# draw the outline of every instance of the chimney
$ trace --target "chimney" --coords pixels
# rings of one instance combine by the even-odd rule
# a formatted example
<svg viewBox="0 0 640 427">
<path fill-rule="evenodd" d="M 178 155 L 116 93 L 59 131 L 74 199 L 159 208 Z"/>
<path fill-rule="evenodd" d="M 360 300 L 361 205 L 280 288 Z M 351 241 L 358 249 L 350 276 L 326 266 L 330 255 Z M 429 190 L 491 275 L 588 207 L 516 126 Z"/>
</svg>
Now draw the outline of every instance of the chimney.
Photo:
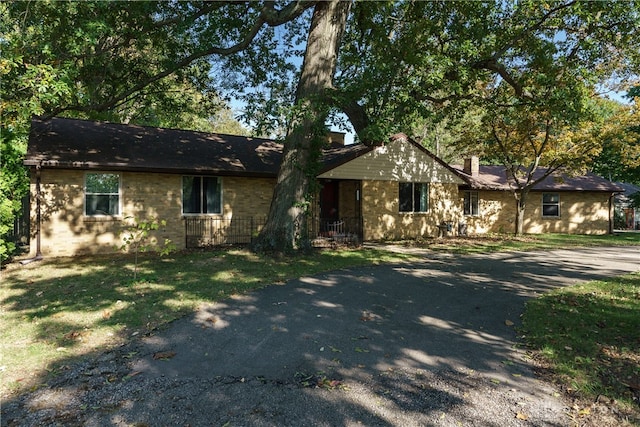
<svg viewBox="0 0 640 427">
<path fill-rule="evenodd" d="M 330 131 L 327 135 L 327 140 L 329 144 L 329 145 L 340 146 L 344 146 L 345 144 L 345 133 L 341 132 Z"/>
<path fill-rule="evenodd" d="M 479 158 L 476 156 L 472 156 L 469 158 L 465 159 L 464 164 L 464 172 L 469 175 L 475 177 L 479 175 Z"/>
</svg>

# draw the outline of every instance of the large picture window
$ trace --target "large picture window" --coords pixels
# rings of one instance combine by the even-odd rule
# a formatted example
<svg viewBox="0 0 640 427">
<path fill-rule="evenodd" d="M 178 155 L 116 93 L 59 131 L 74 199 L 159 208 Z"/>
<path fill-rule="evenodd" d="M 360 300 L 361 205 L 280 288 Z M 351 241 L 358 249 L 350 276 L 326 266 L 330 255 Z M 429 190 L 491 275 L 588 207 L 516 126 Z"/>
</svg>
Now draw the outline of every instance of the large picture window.
<svg viewBox="0 0 640 427">
<path fill-rule="evenodd" d="M 182 182 L 182 206 L 183 214 L 220 214 L 222 202 L 222 180 L 218 177 L 184 176 Z"/>
<path fill-rule="evenodd" d="M 471 216 L 475 216 L 479 214 L 479 196 L 477 191 L 464 191 L 464 215 Z"/>
<path fill-rule="evenodd" d="M 87 173 L 85 176 L 85 215 L 90 216 L 109 215 L 113 216 L 120 215 L 120 178 L 119 174 L 103 173 Z"/>
<path fill-rule="evenodd" d="M 427 212 L 429 205 L 429 183 L 413 183 L 401 182 L 399 185 L 399 212 Z"/>
<path fill-rule="evenodd" d="M 560 217 L 560 201 L 558 193 L 543 193 L 542 200 L 542 217 Z"/>
</svg>

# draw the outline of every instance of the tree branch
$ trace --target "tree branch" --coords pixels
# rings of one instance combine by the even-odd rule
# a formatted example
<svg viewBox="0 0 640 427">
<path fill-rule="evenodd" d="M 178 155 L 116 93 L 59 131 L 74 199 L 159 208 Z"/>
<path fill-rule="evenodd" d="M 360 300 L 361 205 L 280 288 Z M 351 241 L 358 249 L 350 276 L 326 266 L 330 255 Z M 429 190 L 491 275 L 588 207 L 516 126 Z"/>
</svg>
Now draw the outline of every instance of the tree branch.
<svg viewBox="0 0 640 427">
<path fill-rule="evenodd" d="M 112 108 L 121 101 L 126 99 L 135 93 L 187 66 L 200 58 L 216 55 L 227 56 L 245 50 L 256 37 L 264 25 L 273 26 L 278 26 L 297 18 L 306 10 L 314 6 L 317 1 L 304 1 L 296 0 L 279 10 L 275 9 L 274 2 L 267 2 L 262 9 L 257 19 L 241 40 L 232 46 L 224 47 L 213 47 L 187 56 L 173 64 L 164 70 L 144 80 L 106 101 L 98 104 L 82 105 L 71 105 L 54 109 L 48 117 L 53 117 L 64 111 L 74 110 L 79 111 L 103 111 Z"/>
<path fill-rule="evenodd" d="M 512 87 L 519 98 L 529 99 L 529 100 L 533 99 L 533 95 L 524 88 L 508 71 L 504 65 L 497 62 L 494 57 L 473 63 L 472 67 L 478 69 L 483 69 L 495 72 L 497 74 Z"/>
<path fill-rule="evenodd" d="M 496 60 L 501 57 L 517 42 L 521 40 L 528 34 L 541 28 L 544 23 L 553 15 L 562 10 L 569 8 L 577 3 L 577 0 L 573 0 L 566 3 L 557 6 L 552 8 L 540 18 L 537 22 L 530 26 L 524 28 L 513 38 L 500 49 L 499 49 L 492 55 L 491 59 Z"/>
<path fill-rule="evenodd" d="M 515 36 L 492 54 L 491 57 L 476 62 L 472 64 L 472 68 L 479 69 L 484 69 L 495 72 L 508 84 L 512 87 L 519 98 L 528 99 L 534 99 L 533 95 L 524 88 L 506 68 L 505 66 L 498 61 L 506 52 L 520 41 L 527 35 L 541 28 L 544 23 L 553 15 L 562 10 L 569 8 L 578 2 L 573 0 L 566 3 L 561 4 L 556 7 L 552 8 L 546 13 L 536 22 L 532 25 L 524 28 Z"/>
</svg>

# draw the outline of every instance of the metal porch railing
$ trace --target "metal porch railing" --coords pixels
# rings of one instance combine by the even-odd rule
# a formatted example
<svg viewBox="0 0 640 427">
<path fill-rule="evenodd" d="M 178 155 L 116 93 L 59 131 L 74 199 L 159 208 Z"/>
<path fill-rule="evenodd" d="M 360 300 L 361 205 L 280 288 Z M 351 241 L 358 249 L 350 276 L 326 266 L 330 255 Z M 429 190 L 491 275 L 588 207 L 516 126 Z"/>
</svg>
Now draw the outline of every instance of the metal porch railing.
<svg viewBox="0 0 640 427">
<path fill-rule="evenodd" d="M 251 244 L 253 240 L 263 228 L 266 222 L 266 217 L 223 218 L 219 217 L 185 217 L 186 248 L 192 248 L 227 245 L 244 245 Z M 316 218 L 310 217 L 307 227 L 311 241 L 323 241 L 345 243 L 362 242 L 362 217 L 346 217 L 338 219 Z"/>
</svg>

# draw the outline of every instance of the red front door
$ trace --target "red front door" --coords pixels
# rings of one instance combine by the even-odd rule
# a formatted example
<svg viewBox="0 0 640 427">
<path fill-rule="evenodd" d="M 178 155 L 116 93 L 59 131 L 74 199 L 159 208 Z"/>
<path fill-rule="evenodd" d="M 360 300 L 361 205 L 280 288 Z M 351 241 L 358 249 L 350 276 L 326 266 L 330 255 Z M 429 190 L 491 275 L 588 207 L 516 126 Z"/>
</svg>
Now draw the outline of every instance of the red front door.
<svg viewBox="0 0 640 427">
<path fill-rule="evenodd" d="M 320 218 L 326 221 L 339 219 L 339 182 L 334 180 L 322 181 L 322 188 L 320 194 Z"/>
</svg>

